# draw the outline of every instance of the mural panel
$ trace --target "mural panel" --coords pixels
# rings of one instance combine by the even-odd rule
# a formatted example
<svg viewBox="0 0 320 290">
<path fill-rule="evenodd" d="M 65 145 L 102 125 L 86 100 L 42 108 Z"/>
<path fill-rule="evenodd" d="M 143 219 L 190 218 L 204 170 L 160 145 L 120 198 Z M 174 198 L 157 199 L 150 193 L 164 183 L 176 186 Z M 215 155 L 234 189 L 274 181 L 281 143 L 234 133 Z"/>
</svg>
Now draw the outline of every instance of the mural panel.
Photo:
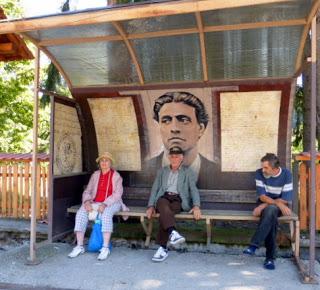
<svg viewBox="0 0 320 290">
<path fill-rule="evenodd" d="M 236 92 L 220 93 L 220 100 L 221 124 L 221 157 L 222 171 L 233 172 L 248 172 L 255 171 L 260 165 L 260 158 L 267 152 L 277 153 L 278 143 L 279 117 L 281 98 L 281 91 L 260 91 L 258 92 Z"/>
<path fill-rule="evenodd" d="M 89 98 L 88 101 L 91 111 L 97 136 L 98 150 L 100 154 L 106 151 L 110 152 L 115 158 L 115 165 L 116 170 L 131 171 L 141 170 L 141 161 L 140 144 L 137 120 L 133 103 L 131 97 L 122 97 L 120 98 Z"/>
<path fill-rule="evenodd" d="M 76 108 L 58 103 L 55 103 L 54 122 L 54 175 L 65 175 L 82 172 L 82 153 L 81 134 L 81 130 L 77 113 Z"/>
</svg>

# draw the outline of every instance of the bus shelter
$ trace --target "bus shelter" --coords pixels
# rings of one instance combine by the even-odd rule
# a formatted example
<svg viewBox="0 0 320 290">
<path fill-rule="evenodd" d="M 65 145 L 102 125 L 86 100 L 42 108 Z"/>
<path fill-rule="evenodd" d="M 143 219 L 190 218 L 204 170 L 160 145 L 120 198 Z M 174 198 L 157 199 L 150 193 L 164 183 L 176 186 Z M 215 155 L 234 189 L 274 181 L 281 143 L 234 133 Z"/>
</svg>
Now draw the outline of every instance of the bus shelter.
<svg viewBox="0 0 320 290">
<path fill-rule="evenodd" d="M 51 142 L 52 185 L 50 195 L 50 240 L 72 229 L 73 223 L 66 216 L 66 208 L 80 201 L 83 188 L 92 172 L 96 167 L 95 160 L 98 154 L 109 150 L 116 159 L 116 168 L 121 172 L 126 188 L 150 188 L 156 171 L 166 160 L 167 140 L 153 109 L 158 97 L 167 92 L 180 91 L 191 93 L 198 98 L 208 119 L 199 132 L 192 132 L 181 138 L 187 143 L 192 143 L 197 155 L 198 186 L 209 193 L 215 190 L 254 190 L 254 172 L 259 166 L 261 156 L 268 152 L 275 152 L 280 158 L 282 165 L 290 168 L 291 158 L 291 128 L 296 79 L 302 69 L 305 45 L 313 22 L 312 31 L 313 101 L 315 105 L 315 17 L 320 4 L 320 0 L 240 0 L 234 1 L 183 0 L 179 1 L 146 1 L 129 5 L 109 6 L 105 8 L 1 22 L 0 33 L 18 33 L 30 40 L 54 62 L 68 84 L 73 98 L 65 98 L 52 93 Z M 309 273 L 304 274 L 313 282 L 314 277 L 314 207 L 310 215 L 310 229 L 311 237 Z M 39 49 L 36 56 L 34 154 L 37 150 L 37 102 L 39 90 Z M 30 249 L 31 259 L 35 259 L 35 236 L 33 235 Z M 145 202 L 149 196 L 141 194 L 136 202 Z M 314 186 L 309 200 L 315 200 Z M 311 133 L 315 141 L 314 127 Z"/>
</svg>

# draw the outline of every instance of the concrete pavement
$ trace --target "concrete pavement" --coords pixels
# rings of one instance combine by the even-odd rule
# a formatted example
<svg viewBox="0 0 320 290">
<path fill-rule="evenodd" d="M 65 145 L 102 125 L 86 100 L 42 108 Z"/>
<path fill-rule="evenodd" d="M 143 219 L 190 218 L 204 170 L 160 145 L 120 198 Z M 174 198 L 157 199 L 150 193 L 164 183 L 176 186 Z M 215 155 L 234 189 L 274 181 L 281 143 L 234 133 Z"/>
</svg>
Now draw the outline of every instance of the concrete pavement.
<svg viewBox="0 0 320 290">
<path fill-rule="evenodd" d="M 223 289 L 228 290 L 301 289 L 320 289 L 320 285 L 307 285 L 301 284 L 297 270 L 291 259 L 279 258 L 276 262 L 276 271 L 271 271 L 266 270 L 262 267 L 263 257 L 250 257 L 242 255 L 218 254 L 191 252 L 182 253 L 170 250 L 168 259 L 161 263 L 154 263 L 150 260 L 155 250 L 137 249 L 131 249 L 127 247 L 114 247 L 111 256 L 105 261 L 98 261 L 96 253 L 86 253 L 75 259 L 71 259 L 66 256 L 72 248 L 69 244 L 57 243 L 43 246 L 37 251 L 37 256 L 42 263 L 34 266 L 25 265 L 29 250 L 28 245 L 0 252 L 0 289 L 34 289 L 50 289 L 54 288 L 69 289 L 90 289 L 94 290 L 105 289 Z M 316 272 L 320 274 L 320 265 L 316 263 Z"/>
</svg>

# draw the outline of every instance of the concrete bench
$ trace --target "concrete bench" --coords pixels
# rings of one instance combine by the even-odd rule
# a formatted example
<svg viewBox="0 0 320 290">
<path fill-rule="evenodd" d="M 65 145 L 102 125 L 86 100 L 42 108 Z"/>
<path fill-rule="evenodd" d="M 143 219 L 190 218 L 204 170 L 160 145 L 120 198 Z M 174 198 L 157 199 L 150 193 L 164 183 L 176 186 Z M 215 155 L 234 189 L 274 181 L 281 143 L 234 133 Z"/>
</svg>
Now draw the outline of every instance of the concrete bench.
<svg viewBox="0 0 320 290">
<path fill-rule="evenodd" d="M 252 215 L 252 210 L 244 209 L 244 204 L 251 204 L 251 208 L 253 208 L 256 201 L 256 196 L 254 191 L 226 191 L 200 190 L 200 195 L 203 206 L 201 220 L 206 221 L 207 245 L 211 243 L 212 230 L 216 221 L 251 221 L 255 222 L 260 219 Z M 126 216 L 139 218 L 144 231 L 146 235 L 145 246 L 149 247 L 153 226 L 153 221 L 160 215 L 156 214 L 150 221 L 146 218 L 146 206 L 136 205 L 140 203 L 139 200 L 146 204 L 148 196 L 144 195 L 151 189 L 125 188 L 124 201 L 130 208 L 130 212 L 118 212 L 115 216 Z M 299 252 L 300 228 L 298 216 L 294 213 L 290 216 L 283 216 L 279 217 L 279 223 L 289 223 L 291 245 L 295 256 L 299 258 Z M 177 220 L 193 220 L 193 215 L 186 212 L 182 212 L 175 215 Z M 68 208 L 68 213 L 75 213 L 79 209 L 80 205 L 76 205 Z M 240 209 L 236 209 L 235 204 L 240 204 Z M 212 207 L 214 203 L 216 208 L 211 209 L 206 207 Z M 226 200 L 226 195 L 229 196 L 228 203 Z"/>
</svg>

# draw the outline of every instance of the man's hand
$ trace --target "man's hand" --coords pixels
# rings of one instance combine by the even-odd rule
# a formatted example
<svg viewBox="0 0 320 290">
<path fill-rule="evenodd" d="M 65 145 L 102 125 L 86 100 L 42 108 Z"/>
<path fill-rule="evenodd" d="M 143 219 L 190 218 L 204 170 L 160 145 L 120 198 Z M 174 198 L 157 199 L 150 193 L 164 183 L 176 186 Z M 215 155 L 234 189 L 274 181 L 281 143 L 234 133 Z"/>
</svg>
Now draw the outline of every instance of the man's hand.
<svg viewBox="0 0 320 290">
<path fill-rule="evenodd" d="M 262 203 L 253 210 L 253 216 L 258 217 L 260 217 L 262 212 L 268 205 L 267 203 Z"/>
<path fill-rule="evenodd" d="M 291 215 L 291 211 L 289 207 L 287 207 L 284 203 L 280 202 L 275 201 L 277 202 L 275 203 L 277 206 L 281 211 L 282 215 L 286 216 L 290 216 Z"/>
<path fill-rule="evenodd" d="M 99 205 L 98 211 L 99 213 L 103 213 L 105 209 L 107 206 L 106 205 L 102 203 L 102 204 Z"/>
<path fill-rule="evenodd" d="M 201 217 L 201 211 L 199 207 L 198 206 L 194 206 L 190 211 L 189 213 L 193 213 L 194 218 L 195 220 L 199 220 Z"/>
<path fill-rule="evenodd" d="M 153 206 L 149 207 L 146 211 L 146 214 L 148 219 L 151 219 L 152 217 L 155 213 L 155 208 Z"/>
<path fill-rule="evenodd" d="M 91 210 L 93 209 L 90 201 L 86 201 L 84 204 L 84 207 L 87 212 L 93 211 Z"/>
</svg>

